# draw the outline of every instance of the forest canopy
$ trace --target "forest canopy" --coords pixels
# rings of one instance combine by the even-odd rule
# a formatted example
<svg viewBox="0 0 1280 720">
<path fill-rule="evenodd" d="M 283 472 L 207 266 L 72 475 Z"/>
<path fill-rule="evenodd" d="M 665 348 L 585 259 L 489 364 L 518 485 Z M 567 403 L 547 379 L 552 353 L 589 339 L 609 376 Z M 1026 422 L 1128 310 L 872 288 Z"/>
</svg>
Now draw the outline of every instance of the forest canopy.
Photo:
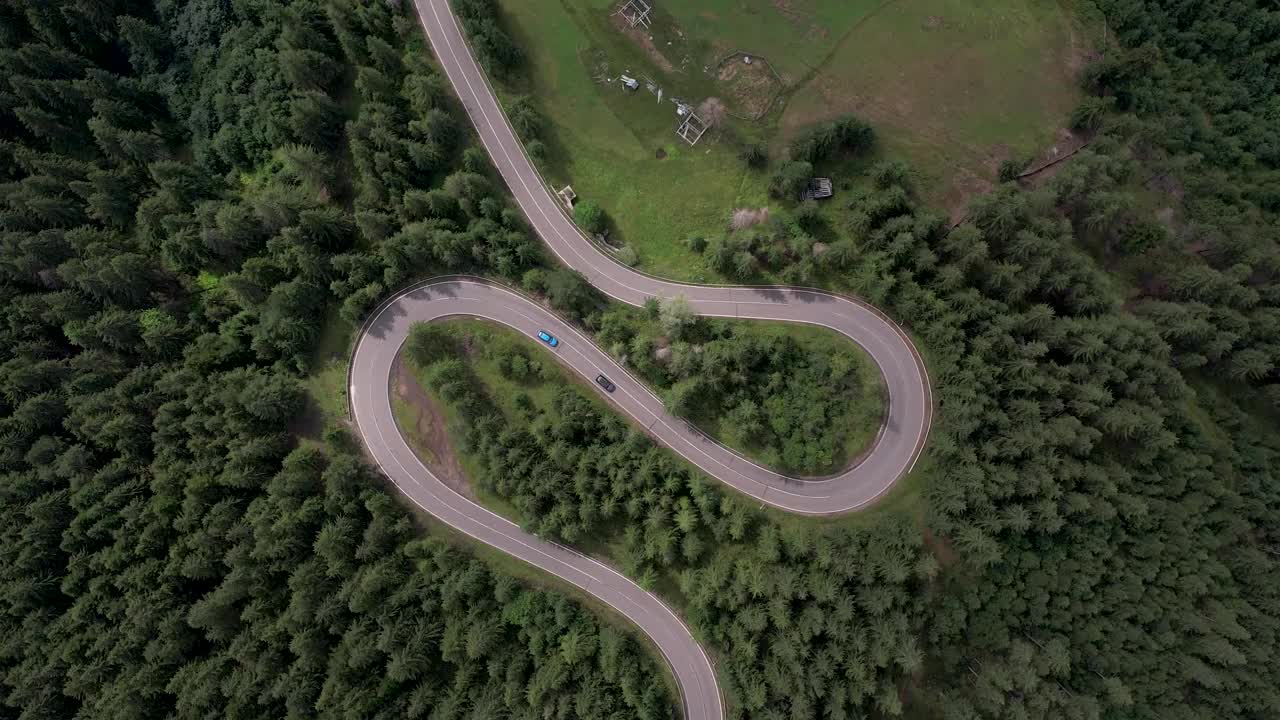
<svg viewBox="0 0 1280 720">
<path fill-rule="evenodd" d="M 334 0 L 73 0 L 61 3 L 18 0 L 0 6 L 0 392 L 0 713 L 14 718 L 335 717 L 673 718 L 677 708 L 653 656 L 622 631 L 555 592 L 534 588 L 438 539 L 428 539 L 340 428 L 308 432 L 303 384 L 328 321 L 357 321 L 395 286 L 438 272 L 473 272 L 524 284 L 613 345 L 645 337 L 617 324 L 578 274 L 551 265 L 492 175 L 407 6 Z M 430 386 L 465 412 L 467 451 L 479 459 L 482 483 L 564 540 L 607 539 L 632 577 L 673 595 L 721 663 L 735 718 L 841 718 L 905 714 L 945 718 L 1240 719 L 1280 716 L 1279 446 L 1271 407 L 1280 399 L 1277 100 L 1280 13 L 1257 2 L 1098 0 L 1116 40 L 1083 73 L 1090 97 L 1072 117 L 1094 142 L 1048 181 L 999 186 L 955 226 L 920 204 L 901 165 L 878 163 L 840 199 L 834 241 L 820 254 L 799 222 L 714 238 L 702 248 L 743 279 L 764 268 L 862 295 L 908 325 L 928 351 L 939 400 L 923 520 L 893 516 L 865 527 L 785 523 L 711 484 L 613 415 L 568 389 L 514 416 L 496 405 L 459 358 L 424 358 Z M 457 3 L 489 71 L 501 74 L 523 60 L 488 0 Z M 869 128 L 850 121 L 797 143 L 795 163 L 872 141 Z M 657 309 L 674 336 L 689 318 Z M 803 168 L 779 177 L 781 197 Z"/>
<path fill-rule="evenodd" d="M 0 6 L 0 429 L 0 716 L 18 718 L 218 718 L 593 717 L 671 718 L 676 706 L 652 659 L 633 639 L 557 593 L 532 588 L 423 533 L 340 430 L 299 438 L 308 403 L 301 381 L 327 317 L 357 319 L 390 288 L 443 269 L 515 277 L 539 261 L 540 249 L 493 183 L 424 47 L 416 19 L 381 3 L 295 1 L 21 2 Z"/>
</svg>

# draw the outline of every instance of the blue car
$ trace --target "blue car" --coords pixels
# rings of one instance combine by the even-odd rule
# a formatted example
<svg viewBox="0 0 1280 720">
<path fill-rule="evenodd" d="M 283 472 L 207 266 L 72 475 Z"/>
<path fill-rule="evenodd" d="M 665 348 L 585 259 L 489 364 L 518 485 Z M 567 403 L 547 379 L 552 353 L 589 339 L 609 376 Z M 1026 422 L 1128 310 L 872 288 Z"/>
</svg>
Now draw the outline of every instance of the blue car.
<svg viewBox="0 0 1280 720">
<path fill-rule="evenodd" d="M 560 344 L 557 338 L 544 331 L 540 330 L 537 334 L 538 338 L 552 347 L 556 347 Z"/>
</svg>

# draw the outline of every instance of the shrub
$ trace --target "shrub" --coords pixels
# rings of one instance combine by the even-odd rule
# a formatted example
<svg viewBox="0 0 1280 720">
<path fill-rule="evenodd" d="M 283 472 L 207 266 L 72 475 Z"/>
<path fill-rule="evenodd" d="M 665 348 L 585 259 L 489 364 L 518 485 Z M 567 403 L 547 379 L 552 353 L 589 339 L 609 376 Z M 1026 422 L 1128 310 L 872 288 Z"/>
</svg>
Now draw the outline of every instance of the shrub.
<svg viewBox="0 0 1280 720">
<path fill-rule="evenodd" d="M 1107 112 L 1114 103 L 1114 98 L 1088 97 L 1073 109 L 1070 116 L 1071 127 L 1076 130 L 1086 132 L 1093 132 L 1100 128 Z"/>
<path fill-rule="evenodd" d="M 545 161 L 547 153 L 545 143 L 537 139 L 533 139 L 525 142 L 524 144 L 526 152 L 531 159 L 536 163 Z"/>
<path fill-rule="evenodd" d="M 630 245 L 625 245 L 617 251 L 614 258 L 619 262 L 630 267 L 634 266 L 640 261 L 637 253 Z"/>
<path fill-rule="evenodd" d="M 543 292 L 546 288 L 546 272 L 541 269 L 535 268 L 526 271 L 522 277 L 521 284 L 526 291 L 538 293 Z"/>
<path fill-rule="evenodd" d="M 797 199 L 806 187 L 813 174 L 813 167 L 810 162 L 793 160 L 786 163 L 779 167 L 770 180 L 769 191 L 772 196 L 782 199 Z"/>
<path fill-rule="evenodd" d="M 794 217 L 797 223 L 805 230 L 811 232 L 821 223 L 821 213 L 817 202 L 813 200 L 808 200 L 797 206 L 794 212 Z"/>
<path fill-rule="evenodd" d="M 747 146 L 740 151 L 739 156 L 742 161 L 747 165 L 752 168 L 760 169 L 766 166 L 768 162 L 768 156 L 766 148 L 761 144 L 755 143 Z"/>
<path fill-rule="evenodd" d="M 576 204 L 573 211 L 574 218 L 578 225 L 590 233 L 596 234 L 604 231 L 606 224 L 606 217 L 604 212 L 598 204 L 591 200 L 586 200 Z"/>
<path fill-rule="evenodd" d="M 691 305 L 685 296 L 681 295 L 661 302 L 659 314 L 662 330 L 673 340 L 680 340 L 689 329 L 697 323 L 698 317 L 694 312 Z"/>
<path fill-rule="evenodd" d="M 1120 230 L 1118 240 L 1115 245 L 1115 250 L 1124 255 L 1138 255 L 1154 247 L 1158 247 L 1168 242 L 1169 238 L 1169 232 L 1165 226 L 1157 222 L 1149 220 L 1138 220 L 1130 223 Z"/>
<path fill-rule="evenodd" d="M 545 121 L 534 105 L 531 99 L 526 96 L 522 96 L 510 103 L 507 114 L 511 122 L 521 139 L 527 141 L 539 138 Z"/>
<path fill-rule="evenodd" d="M 489 158 L 485 151 L 479 147 L 471 146 L 464 151 L 462 157 L 462 164 L 463 168 L 466 172 L 480 174 L 484 173 L 489 167 Z"/>
<path fill-rule="evenodd" d="M 1023 171 L 1027 164 L 1026 158 L 1014 157 L 1003 160 L 999 167 L 998 178 L 1001 183 L 1015 181 Z"/>
<path fill-rule="evenodd" d="M 912 187 L 912 179 L 913 171 L 908 164 L 900 160 L 883 161 L 876 164 L 871 171 L 873 182 L 878 189 L 886 189 L 893 186 L 908 188 Z"/>
<path fill-rule="evenodd" d="M 579 272 L 566 268 L 561 268 L 548 272 L 545 276 L 546 294 L 553 308 L 568 315 L 573 318 L 581 320 L 596 310 L 603 302 L 602 296 Z"/>
<path fill-rule="evenodd" d="M 857 152 L 870 146 L 874 140 L 874 133 L 870 126 L 852 116 L 846 116 L 817 127 L 797 138 L 791 143 L 791 159 L 813 163 L 820 162 L 838 151 Z"/>
</svg>

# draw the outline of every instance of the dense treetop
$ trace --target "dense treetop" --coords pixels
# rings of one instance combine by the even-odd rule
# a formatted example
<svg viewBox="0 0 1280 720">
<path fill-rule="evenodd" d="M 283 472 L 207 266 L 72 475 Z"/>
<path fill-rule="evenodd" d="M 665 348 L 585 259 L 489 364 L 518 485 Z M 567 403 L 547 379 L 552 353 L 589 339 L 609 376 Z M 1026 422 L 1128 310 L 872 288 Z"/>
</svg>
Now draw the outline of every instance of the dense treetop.
<svg viewBox="0 0 1280 720">
<path fill-rule="evenodd" d="M 328 306 L 354 319 L 390 287 L 445 267 L 516 275 L 539 257 L 523 225 L 486 179 L 421 44 L 416 22 L 381 3 L 213 1 L 6 3 L 0 12 L 0 376 L 0 715 L 16 718 L 323 717 L 672 717 L 674 702 L 636 642 L 555 593 L 530 589 L 420 532 L 339 430 L 301 444 L 294 431 L 306 400 L 297 373 L 309 367 Z"/>
<path fill-rule="evenodd" d="M 638 644 L 554 593 L 532 589 L 420 533 L 340 430 L 300 439 L 301 386 L 329 308 L 354 321 L 393 287 L 431 272 L 468 270 L 521 281 L 613 343 L 631 343 L 575 273 L 542 266 L 541 250 L 488 175 L 410 16 L 386 3 L 245 0 L 17 2 L 0 5 L 0 384 L 0 708 L 11 718 L 321 717 L 672 717 L 676 705 Z M 932 446 L 925 538 L 911 519 L 888 517 L 865 528 L 782 523 L 721 491 L 572 390 L 513 414 L 498 411 L 458 357 L 425 360 L 433 388 L 467 415 L 467 449 L 482 461 L 482 482 L 564 539 L 609 539 L 629 574 L 675 596 L 720 659 L 735 715 L 757 718 L 848 718 L 905 711 L 946 718 L 1266 718 L 1278 715 L 1280 444 L 1271 415 L 1233 400 L 1242 384 L 1275 403 L 1278 359 L 1277 12 L 1258 3 L 1099 0 L 1117 40 L 1085 74 L 1092 96 L 1073 117 L 1095 144 L 1039 187 L 1001 186 L 955 228 L 917 203 L 902 165 L 879 164 L 845 197 L 825 251 L 798 219 L 710 239 L 703 248 L 747 277 L 763 268 L 856 291 L 906 322 L 928 348 L 941 406 Z M 459 4 L 494 73 L 521 60 L 484 0 Z M 872 136 L 852 122 L 829 138 L 860 145 Z M 796 151 L 821 164 L 821 136 Z M 679 335 L 688 319 L 668 310 L 669 332 Z M 802 168 L 779 174 L 780 196 Z"/>
<path fill-rule="evenodd" d="M 1137 287 L 1137 313 L 1150 317 L 1175 352 L 1175 362 L 1184 369 L 1199 368 L 1259 387 L 1270 403 L 1280 408 L 1280 204 L 1280 11 L 1261 2 L 1136 2 L 1132 0 L 1100 0 L 1121 46 L 1086 68 L 1085 86 L 1094 96 L 1078 112 L 1080 122 L 1100 129 L 1107 142 L 1070 171 L 1074 179 L 1066 209 L 1082 236 L 1103 246 L 1103 258 L 1126 271 Z M 1114 108 L 1119 114 L 1105 117 L 1090 108 Z"/>
</svg>

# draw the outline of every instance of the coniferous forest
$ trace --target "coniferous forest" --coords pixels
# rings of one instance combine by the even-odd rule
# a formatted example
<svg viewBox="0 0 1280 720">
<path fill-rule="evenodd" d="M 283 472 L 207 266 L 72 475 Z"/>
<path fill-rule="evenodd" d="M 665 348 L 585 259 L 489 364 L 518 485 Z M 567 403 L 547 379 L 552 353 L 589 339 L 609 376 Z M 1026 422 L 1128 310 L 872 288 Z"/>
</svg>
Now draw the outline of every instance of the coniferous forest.
<svg viewBox="0 0 1280 720">
<path fill-rule="evenodd" d="M 352 317 L 406 279 L 446 267 L 511 275 L 537 261 L 539 249 L 489 181 L 473 171 L 484 168 L 427 57 L 416 21 L 380 3 L 262 2 L 17 2 L 0 7 L 0 234 L 0 415 L 0 715 L 27 720 L 73 718 L 672 717 L 675 705 L 653 662 L 632 639 L 559 595 L 522 585 L 439 540 L 427 540 L 340 430 L 300 445 L 291 426 L 305 402 L 301 383 L 328 305 Z"/>
<path fill-rule="evenodd" d="M 15 0 L 0 7 L 0 672 L 0 718 L 673 718 L 680 712 L 656 658 L 609 619 L 474 557 L 466 546 L 426 535 L 337 422 L 319 434 L 301 428 L 320 335 L 334 315 L 353 323 L 397 286 L 438 273 L 468 272 L 521 281 L 613 343 L 627 340 L 567 272 L 552 267 L 477 147 L 408 5 L 348 0 Z M 1275 407 L 1280 401 L 1280 13 L 1260 2 L 1099 0 L 1115 42 L 1083 72 L 1088 97 L 1070 118 L 1092 145 L 1041 183 L 1006 183 L 975 202 L 957 228 L 916 199 L 909 171 L 884 162 L 849 196 L 840 239 L 803 274 L 884 306 L 927 347 L 940 406 L 928 456 L 937 473 L 925 490 L 927 536 L 899 517 L 864 526 L 783 522 L 726 492 L 573 391 L 515 417 L 499 409 L 460 360 L 439 352 L 418 357 L 433 391 L 460 410 L 468 429 L 459 441 L 484 472 L 475 482 L 508 500 L 552 536 L 615 542 L 628 575 L 671 596 L 715 654 L 734 718 L 883 718 L 1260 719 L 1280 717 L 1280 450 Z M 458 8 L 494 73 L 522 61 L 482 0 Z"/>
</svg>

